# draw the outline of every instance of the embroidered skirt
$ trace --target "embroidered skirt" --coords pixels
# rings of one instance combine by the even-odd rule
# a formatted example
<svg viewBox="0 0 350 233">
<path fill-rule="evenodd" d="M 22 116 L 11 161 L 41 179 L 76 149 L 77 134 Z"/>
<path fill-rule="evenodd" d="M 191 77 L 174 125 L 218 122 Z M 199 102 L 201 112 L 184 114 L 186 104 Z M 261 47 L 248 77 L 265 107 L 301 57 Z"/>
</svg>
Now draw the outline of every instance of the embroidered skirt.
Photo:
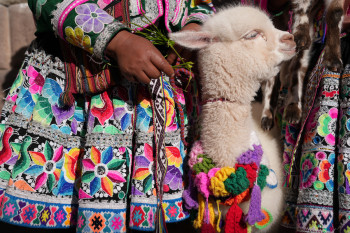
<svg viewBox="0 0 350 233">
<path fill-rule="evenodd" d="M 350 230 L 350 135 L 350 91 L 350 38 L 347 36 L 341 39 L 342 47 L 342 58 L 344 65 L 344 70 L 340 73 L 330 71 L 322 66 L 323 53 L 319 56 L 323 46 L 316 46 L 315 53 L 312 60 L 313 64 L 308 77 L 303 108 L 303 118 L 300 125 L 292 125 L 282 122 L 285 146 L 284 157 L 286 181 L 290 172 L 291 187 L 286 198 L 287 204 L 282 225 L 288 228 L 294 228 L 298 232 L 333 232 L 338 228 L 342 233 Z M 290 171 L 290 166 L 293 160 L 293 165 Z"/>
<path fill-rule="evenodd" d="M 125 232 L 127 228 L 150 231 L 154 230 L 155 214 L 157 200 L 154 176 L 154 155 L 153 128 L 151 99 L 147 86 L 130 83 L 122 78 L 116 87 L 95 96 L 76 96 L 75 106 L 63 108 L 58 107 L 58 98 L 64 87 L 65 77 L 63 62 L 37 39 L 30 46 L 18 75 L 10 90 L 1 113 L 0 184 L 0 220 L 6 222 L 27 227 L 44 228 L 63 228 L 76 227 L 77 232 Z M 184 112 L 185 131 L 188 132 L 188 125 L 196 125 L 191 119 L 195 119 L 198 112 L 197 101 L 198 91 L 193 79 L 186 92 L 178 87 L 171 87 L 169 83 L 165 82 L 166 112 L 167 110 L 165 141 L 168 167 L 165 177 L 163 203 L 166 222 L 175 222 L 186 219 L 189 215 L 183 208 L 182 202 L 183 182 L 183 164 L 186 154 L 186 148 L 180 138 L 180 116 L 173 98 L 175 90 Z M 177 86 L 187 86 L 186 77 L 177 78 Z"/>
</svg>

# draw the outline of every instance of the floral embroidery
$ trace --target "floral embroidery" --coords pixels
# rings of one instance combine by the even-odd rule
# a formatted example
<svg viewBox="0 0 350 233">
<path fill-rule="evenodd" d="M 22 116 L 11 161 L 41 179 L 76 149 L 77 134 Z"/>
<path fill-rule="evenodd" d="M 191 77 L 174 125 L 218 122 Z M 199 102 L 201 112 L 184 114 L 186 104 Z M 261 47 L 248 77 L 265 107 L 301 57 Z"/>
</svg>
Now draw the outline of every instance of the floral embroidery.
<svg viewBox="0 0 350 233">
<path fill-rule="evenodd" d="M 320 107 L 314 108 L 311 112 L 304 130 L 305 130 L 306 134 L 305 133 L 304 143 L 308 143 L 311 142 L 314 137 L 316 133 L 315 129 L 317 125 L 317 121 L 315 121 L 316 113 L 319 111 Z"/>
<path fill-rule="evenodd" d="M 63 145 L 54 151 L 48 142 L 45 142 L 44 153 L 32 151 L 28 151 L 32 159 L 35 164 L 25 171 L 24 173 L 32 175 L 38 175 L 36 179 L 35 185 L 34 189 L 37 190 L 43 186 L 46 183 L 48 189 L 51 192 L 55 184 L 58 180 L 60 176 L 62 165 L 62 161 L 60 161 L 63 156 Z"/>
<path fill-rule="evenodd" d="M 88 35 L 84 35 L 84 31 L 78 26 L 74 29 L 71 27 L 67 27 L 65 28 L 66 40 L 70 43 L 74 45 L 82 48 L 91 53 L 93 53 L 93 49 L 91 46 L 91 39 Z"/>
<path fill-rule="evenodd" d="M 112 147 L 109 147 L 101 153 L 97 148 L 93 147 L 91 149 L 91 159 L 83 159 L 82 163 L 84 168 L 85 172 L 82 176 L 82 182 L 90 183 L 90 195 L 94 195 L 102 186 L 102 190 L 106 192 L 109 196 L 113 196 L 113 183 L 118 183 L 127 181 L 123 177 L 117 170 L 120 169 L 125 162 L 125 160 L 117 159 L 113 159 L 113 151 Z"/>
<path fill-rule="evenodd" d="M 179 149 L 176 147 L 172 147 L 168 146 L 170 147 L 166 147 L 166 153 L 168 160 L 168 165 L 175 165 L 178 169 L 182 163 L 182 158 Z"/>
<path fill-rule="evenodd" d="M 334 174 L 334 170 L 335 154 L 333 153 L 329 155 L 328 160 L 323 160 L 320 164 L 320 168 L 321 170 L 318 176 L 319 180 L 326 185 L 326 186 L 329 191 L 333 191 L 334 189 L 334 183 L 333 178 Z"/>
<path fill-rule="evenodd" d="M 336 108 L 331 108 L 328 112 L 321 115 L 318 120 L 319 124 L 319 125 L 317 128 L 317 130 L 318 134 L 324 137 L 325 137 L 326 142 L 330 145 L 335 145 L 335 138 L 334 131 L 335 133 L 336 122 L 338 114 L 338 109 Z"/>
<path fill-rule="evenodd" d="M 182 174 L 180 170 L 175 166 L 168 166 L 168 168 L 164 181 L 164 183 L 168 185 L 171 190 L 178 190 L 182 188 L 183 187 Z"/>
<path fill-rule="evenodd" d="M 82 4 L 76 7 L 75 10 L 78 15 L 75 17 L 75 21 L 77 25 L 81 26 L 84 32 L 89 33 L 89 32 L 100 33 L 104 29 L 104 25 L 113 22 L 114 18 L 98 7 L 98 5 L 90 3 L 85 3 L 87 4 Z"/>
<path fill-rule="evenodd" d="M 141 87 L 138 91 L 138 103 L 136 109 L 137 113 L 136 126 L 137 129 L 143 132 L 148 132 L 150 128 L 149 125 L 151 120 L 152 114 L 151 102 L 149 94 L 145 89 L 146 88 Z"/>
<path fill-rule="evenodd" d="M 299 132 L 298 131 L 294 126 L 295 125 L 286 125 L 285 128 L 285 139 L 287 144 L 295 145 L 296 141 L 296 139 L 298 135 Z"/>
<path fill-rule="evenodd" d="M 131 100 L 129 100 L 129 96 L 131 96 L 130 92 L 129 94 L 125 87 L 117 87 L 118 93 L 119 98 L 117 98 L 113 99 L 113 103 L 114 113 L 115 119 L 120 120 L 121 127 L 122 131 L 123 131 L 129 127 L 131 123 L 133 111 L 133 105 Z M 132 90 L 130 87 L 129 92 Z"/>
<path fill-rule="evenodd" d="M 301 161 L 300 176 L 301 174 L 301 185 L 300 183 L 301 188 L 307 188 L 311 186 L 315 180 L 316 180 L 319 169 L 318 166 L 318 161 L 315 157 L 315 154 L 311 153 L 307 153 L 302 156 Z"/>
<path fill-rule="evenodd" d="M 152 187 L 152 183 L 153 171 L 152 172 L 153 164 L 153 153 L 152 148 L 149 144 L 145 143 L 144 146 L 144 155 L 136 156 L 135 161 L 135 167 L 137 168 L 133 177 L 135 180 L 139 180 L 142 181 L 143 185 L 143 193 L 147 193 Z"/>
<path fill-rule="evenodd" d="M 164 90 L 166 109 L 166 117 L 167 115 L 166 122 L 166 131 L 175 131 L 177 128 L 176 118 L 175 109 L 175 102 L 173 98 L 174 96 L 170 86 L 166 83 L 164 83 Z"/>
<path fill-rule="evenodd" d="M 29 85 L 29 90 L 31 94 L 41 93 L 42 89 L 44 85 L 45 81 L 44 77 L 37 71 L 36 71 L 34 67 L 30 66 L 29 66 L 26 72 L 26 73 L 29 78 L 29 82 L 30 86 Z"/>
</svg>

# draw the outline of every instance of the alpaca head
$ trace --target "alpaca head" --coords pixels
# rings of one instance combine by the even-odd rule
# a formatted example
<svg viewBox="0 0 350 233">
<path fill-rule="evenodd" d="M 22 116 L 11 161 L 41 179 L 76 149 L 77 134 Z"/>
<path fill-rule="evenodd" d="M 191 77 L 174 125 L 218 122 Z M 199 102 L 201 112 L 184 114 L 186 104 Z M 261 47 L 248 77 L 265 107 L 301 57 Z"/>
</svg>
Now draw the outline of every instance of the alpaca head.
<svg viewBox="0 0 350 233">
<path fill-rule="evenodd" d="M 221 81 L 229 83 L 235 82 L 241 86 L 242 82 L 247 82 L 254 81 L 259 83 L 264 80 L 274 77 L 278 73 L 281 62 L 289 59 L 293 57 L 295 53 L 295 43 L 291 34 L 277 29 L 273 26 L 272 22 L 266 14 L 257 8 L 246 6 L 235 6 L 224 9 L 211 17 L 203 25 L 200 31 L 184 31 L 173 33 L 169 37 L 183 47 L 199 50 L 199 65 L 202 72 L 202 76 L 207 76 L 216 72 L 215 77 L 220 76 Z M 214 77 L 203 77 L 211 80 Z M 238 80 L 243 77 L 245 80 Z M 217 97 L 227 97 L 225 96 L 214 96 Z M 237 80 L 227 80 L 233 78 Z M 222 67 L 222 71 L 218 71 Z M 237 78 L 237 74 L 241 76 Z"/>
</svg>

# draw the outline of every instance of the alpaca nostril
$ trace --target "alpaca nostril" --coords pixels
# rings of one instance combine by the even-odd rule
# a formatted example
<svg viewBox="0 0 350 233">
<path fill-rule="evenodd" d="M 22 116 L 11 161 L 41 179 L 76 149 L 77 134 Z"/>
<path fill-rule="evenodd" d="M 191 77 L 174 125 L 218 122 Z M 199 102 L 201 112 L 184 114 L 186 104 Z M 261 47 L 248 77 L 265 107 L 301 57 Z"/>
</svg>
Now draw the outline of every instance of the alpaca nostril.
<svg viewBox="0 0 350 233">
<path fill-rule="evenodd" d="M 286 43 L 287 42 L 294 41 L 294 36 L 292 34 L 288 33 L 289 34 L 285 34 L 281 37 L 280 41 Z"/>
</svg>

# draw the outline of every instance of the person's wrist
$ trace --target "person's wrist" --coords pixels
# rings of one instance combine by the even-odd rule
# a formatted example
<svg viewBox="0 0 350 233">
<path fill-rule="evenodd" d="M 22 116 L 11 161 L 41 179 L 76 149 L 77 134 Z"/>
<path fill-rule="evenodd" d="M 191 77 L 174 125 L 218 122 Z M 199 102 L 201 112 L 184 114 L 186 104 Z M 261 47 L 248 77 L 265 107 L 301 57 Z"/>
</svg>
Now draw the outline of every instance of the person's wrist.
<svg viewBox="0 0 350 233">
<path fill-rule="evenodd" d="M 107 57 L 114 58 L 116 57 L 116 54 L 119 49 L 123 47 L 124 42 L 133 34 L 126 30 L 121 30 L 123 31 L 118 32 L 111 40 L 107 46 L 105 52 L 105 54 Z"/>
</svg>

